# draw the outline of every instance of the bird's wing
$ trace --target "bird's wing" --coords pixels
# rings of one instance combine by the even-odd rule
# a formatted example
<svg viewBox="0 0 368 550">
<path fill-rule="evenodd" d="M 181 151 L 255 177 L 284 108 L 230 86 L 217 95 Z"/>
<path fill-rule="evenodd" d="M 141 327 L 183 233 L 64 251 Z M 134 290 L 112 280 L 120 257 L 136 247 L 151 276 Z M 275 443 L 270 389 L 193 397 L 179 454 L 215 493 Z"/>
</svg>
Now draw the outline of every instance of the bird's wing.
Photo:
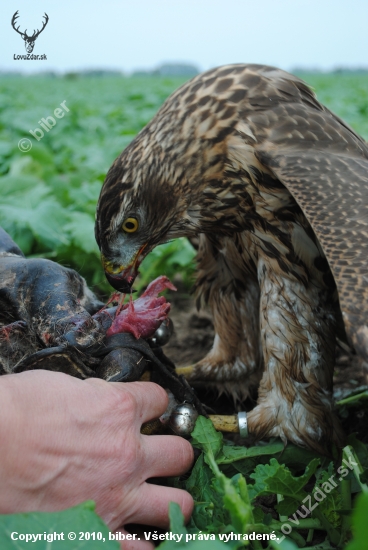
<svg viewBox="0 0 368 550">
<path fill-rule="evenodd" d="M 368 358 L 368 147 L 356 134 L 329 111 L 317 114 L 323 123 L 313 128 L 313 138 L 306 139 L 306 130 L 299 127 L 304 124 L 298 119 L 298 130 L 300 139 L 292 139 L 292 134 L 276 147 L 273 140 L 265 138 L 257 149 L 256 156 L 263 166 L 267 167 L 288 189 L 304 212 L 323 248 L 335 278 L 347 331 L 358 351 Z M 313 117 L 315 113 L 311 111 L 309 119 L 305 118 L 305 127 L 313 125 Z M 336 130 L 339 138 L 334 139 Z"/>
</svg>

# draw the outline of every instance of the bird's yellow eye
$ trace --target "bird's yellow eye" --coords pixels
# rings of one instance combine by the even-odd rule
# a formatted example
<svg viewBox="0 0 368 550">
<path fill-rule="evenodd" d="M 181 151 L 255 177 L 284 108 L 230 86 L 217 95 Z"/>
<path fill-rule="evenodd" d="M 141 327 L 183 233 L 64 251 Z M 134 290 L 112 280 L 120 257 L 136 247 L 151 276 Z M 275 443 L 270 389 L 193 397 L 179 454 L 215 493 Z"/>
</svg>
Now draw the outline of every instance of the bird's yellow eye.
<svg viewBox="0 0 368 550">
<path fill-rule="evenodd" d="M 130 217 L 123 222 L 122 227 L 123 230 L 128 233 L 133 233 L 137 231 L 139 226 L 138 221 L 136 218 Z"/>
</svg>

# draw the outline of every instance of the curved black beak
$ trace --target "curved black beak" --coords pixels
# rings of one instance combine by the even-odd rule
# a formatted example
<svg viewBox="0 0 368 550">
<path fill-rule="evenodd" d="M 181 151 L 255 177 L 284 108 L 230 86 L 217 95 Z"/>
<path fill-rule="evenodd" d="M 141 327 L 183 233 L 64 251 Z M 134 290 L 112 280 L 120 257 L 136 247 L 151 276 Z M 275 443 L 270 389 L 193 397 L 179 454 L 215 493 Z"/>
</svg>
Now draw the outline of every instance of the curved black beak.
<svg viewBox="0 0 368 550">
<path fill-rule="evenodd" d="M 117 276 L 112 275 L 108 273 L 105 270 L 105 275 L 107 279 L 107 280 L 112 287 L 119 292 L 127 294 L 132 292 L 132 289 L 131 289 L 133 281 L 130 283 L 124 278 Z"/>
</svg>

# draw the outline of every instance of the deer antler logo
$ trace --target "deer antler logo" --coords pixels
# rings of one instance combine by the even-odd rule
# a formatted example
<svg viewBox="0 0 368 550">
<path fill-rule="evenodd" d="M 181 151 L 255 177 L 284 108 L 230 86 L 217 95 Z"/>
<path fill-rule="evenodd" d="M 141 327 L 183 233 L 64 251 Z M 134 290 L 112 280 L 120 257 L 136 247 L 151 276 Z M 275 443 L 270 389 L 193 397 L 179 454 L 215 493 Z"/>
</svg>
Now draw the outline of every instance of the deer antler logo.
<svg viewBox="0 0 368 550">
<path fill-rule="evenodd" d="M 45 18 L 41 30 L 34 30 L 33 35 L 29 36 L 27 34 L 27 29 L 23 32 L 19 31 L 20 24 L 16 29 L 15 25 L 17 21 L 18 16 L 18 9 L 13 16 L 11 21 L 11 25 L 18 34 L 20 34 L 25 43 L 25 46 L 27 53 L 32 53 L 34 48 L 35 42 L 40 33 L 43 31 L 47 24 L 49 19 L 48 15 L 45 13 L 43 17 Z"/>
</svg>

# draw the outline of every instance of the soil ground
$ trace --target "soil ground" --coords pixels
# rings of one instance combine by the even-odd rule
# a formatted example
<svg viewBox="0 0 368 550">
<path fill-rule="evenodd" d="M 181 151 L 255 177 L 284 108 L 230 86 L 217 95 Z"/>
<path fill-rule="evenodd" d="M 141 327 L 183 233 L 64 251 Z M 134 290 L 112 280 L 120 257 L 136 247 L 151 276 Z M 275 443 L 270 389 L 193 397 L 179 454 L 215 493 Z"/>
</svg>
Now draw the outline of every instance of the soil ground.
<svg viewBox="0 0 368 550">
<path fill-rule="evenodd" d="M 174 294 L 170 293 L 168 299 L 171 303 L 171 309 L 170 316 L 174 324 L 174 333 L 169 342 L 164 348 L 165 354 L 178 366 L 188 366 L 203 358 L 212 346 L 214 335 L 214 329 L 210 311 L 197 311 L 194 299 L 174 281 L 178 288 L 178 292 Z M 353 392 L 368 390 L 368 365 L 352 353 L 337 349 L 336 356 L 336 364 L 334 372 L 334 396 L 336 401 L 340 400 Z M 256 394 L 244 403 L 234 404 L 233 399 L 224 395 L 219 396 L 217 391 L 206 388 L 200 387 L 195 389 L 202 402 L 215 409 L 215 413 L 232 414 L 239 410 L 251 410 L 254 406 L 257 398 Z M 368 444 L 368 409 L 361 406 L 353 407 L 342 407 L 338 409 L 340 418 L 346 433 L 357 433 L 357 437 Z"/>
</svg>

